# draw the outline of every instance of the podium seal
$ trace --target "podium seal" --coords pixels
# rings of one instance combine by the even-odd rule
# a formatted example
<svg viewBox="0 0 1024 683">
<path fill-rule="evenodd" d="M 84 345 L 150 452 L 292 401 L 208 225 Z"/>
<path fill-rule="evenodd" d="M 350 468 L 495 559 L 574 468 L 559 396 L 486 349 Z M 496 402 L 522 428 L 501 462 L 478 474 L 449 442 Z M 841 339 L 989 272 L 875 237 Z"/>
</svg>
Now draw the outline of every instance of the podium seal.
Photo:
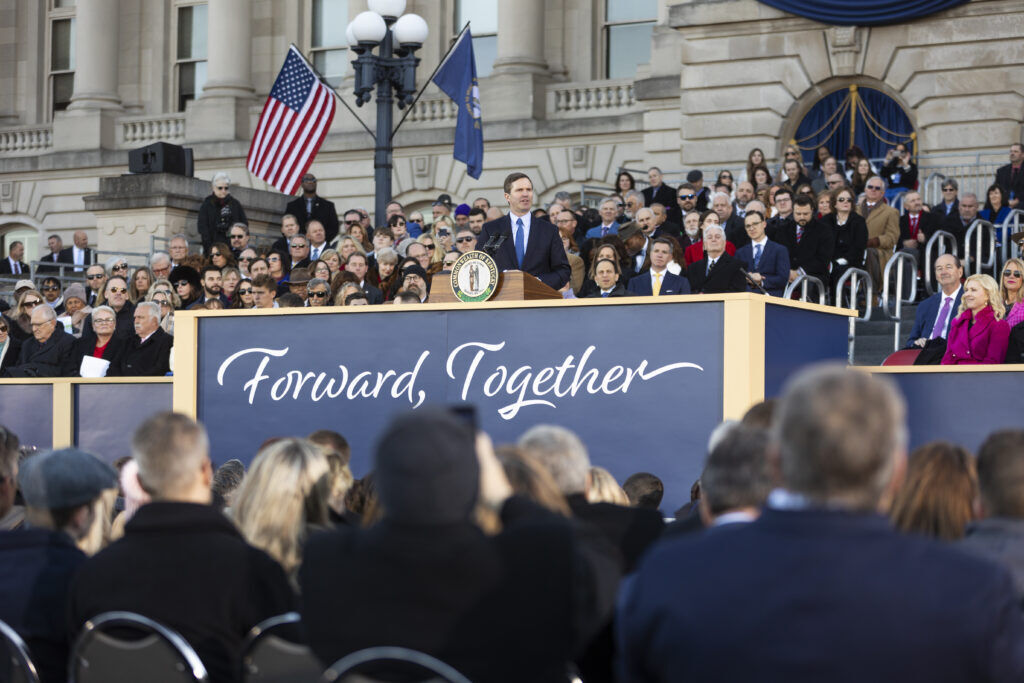
<svg viewBox="0 0 1024 683">
<path fill-rule="evenodd" d="M 483 251 L 471 251 L 462 255 L 452 267 L 450 279 L 453 293 L 461 302 L 481 302 L 490 299 L 494 294 L 497 287 L 499 274 L 494 259 Z"/>
</svg>

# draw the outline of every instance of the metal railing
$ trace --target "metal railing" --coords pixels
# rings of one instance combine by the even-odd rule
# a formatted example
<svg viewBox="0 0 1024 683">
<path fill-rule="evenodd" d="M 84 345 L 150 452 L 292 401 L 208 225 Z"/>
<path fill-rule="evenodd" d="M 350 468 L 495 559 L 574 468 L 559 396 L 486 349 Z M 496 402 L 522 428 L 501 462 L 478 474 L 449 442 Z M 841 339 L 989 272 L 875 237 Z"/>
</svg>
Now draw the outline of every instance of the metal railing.
<svg viewBox="0 0 1024 683">
<path fill-rule="evenodd" d="M 909 272 L 913 273 L 916 284 L 917 260 L 912 253 L 900 251 L 895 253 L 885 266 L 883 277 L 883 290 L 881 296 L 881 302 L 884 313 L 888 319 L 895 322 L 894 333 L 894 352 L 900 348 L 902 317 L 902 304 L 914 304 L 916 292 L 916 286 L 910 288 L 911 292 L 908 300 L 903 298 L 904 285 L 904 273 L 909 267 Z M 890 288 L 894 266 L 896 270 L 896 289 L 894 298 Z M 891 299 L 893 300 L 895 311 L 890 310 Z"/>
<path fill-rule="evenodd" d="M 799 286 L 800 290 L 799 300 L 807 303 L 809 295 L 809 285 L 817 287 L 818 303 L 822 305 L 827 305 L 827 289 L 819 278 L 805 274 L 801 274 L 788 285 L 783 294 L 783 298 L 787 299 L 791 299 Z"/>
<path fill-rule="evenodd" d="M 964 270 L 966 276 L 979 273 L 984 269 L 996 269 L 996 237 L 995 228 L 991 222 L 976 218 L 967 229 L 964 240 L 965 250 L 963 262 Z M 987 257 L 983 258 L 983 237 L 986 233 L 989 237 Z M 972 247 L 972 237 L 974 243 Z"/>
<path fill-rule="evenodd" d="M 935 259 L 946 253 L 951 253 L 955 256 L 959 256 L 955 236 L 947 231 L 941 230 L 937 230 L 928 241 L 925 246 L 925 264 L 922 272 L 926 290 L 929 296 L 935 293 L 934 273 L 932 256 L 935 246 L 938 245 L 938 253 Z M 950 248 L 947 251 L 947 242 Z"/>
<path fill-rule="evenodd" d="M 846 288 L 846 283 L 850 282 L 849 294 L 850 302 L 849 308 L 859 311 L 858 303 L 860 290 L 864 289 L 865 310 L 864 314 L 849 319 L 848 343 L 848 361 L 851 366 L 854 362 L 856 326 L 858 320 L 866 322 L 870 320 L 873 310 L 873 282 L 868 272 L 862 269 L 854 268 L 848 268 L 837 282 L 835 292 L 835 301 L 837 306 L 842 306 L 842 296 Z"/>
<path fill-rule="evenodd" d="M 601 200 L 615 192 L 614 188 L 604 186 L 581 184 L 580 189 L 580 205 L 589 206 L 596 208 L 598 204 Z M 588 190 L 591 196 L 588 199 Z"/>
<path fill-rule="evenodd" d="M 889 201 L 890 206 L 898 210 L 900 216 L 905 215 L 904 198 L 908 191 L 903 191 L 894 195 Z"/>
<path fill-rule="evenodd" d="M 1020 257 L 1020 246 L 1015 242 L 1010 237 L 1021 230 L 1021 221 L 1024 216 L 1024 210 L 1018 209 L 1013 209 L 998 227 L 1002 243 L 1001 250 L 1001 264 L 1006 262 L 1011 257 Z"/>
</svg>

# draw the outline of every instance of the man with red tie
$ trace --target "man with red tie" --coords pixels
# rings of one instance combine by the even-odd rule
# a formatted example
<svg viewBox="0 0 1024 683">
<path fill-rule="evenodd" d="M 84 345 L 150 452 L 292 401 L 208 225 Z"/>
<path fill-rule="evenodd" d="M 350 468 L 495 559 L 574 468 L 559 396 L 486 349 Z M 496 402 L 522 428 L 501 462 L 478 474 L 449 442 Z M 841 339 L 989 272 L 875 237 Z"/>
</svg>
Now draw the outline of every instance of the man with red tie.
<svg viewBox="0 0 1024 683">
<path fill-rule="evenodd" d="M 923 201 L 919 192 L 912 191 L 905 194 L 903 203 L 905 211 L 904 215 L 899 218 L 900 236 L 900 244 L 903 251 L 907 251 L 914 254 L 917 259 L 919 268 L 924 267 L 925 247 L 926 243 L 936 231 L 942 229 L 941 219 L 937 215 L 923 210 Z"/>
</svg>

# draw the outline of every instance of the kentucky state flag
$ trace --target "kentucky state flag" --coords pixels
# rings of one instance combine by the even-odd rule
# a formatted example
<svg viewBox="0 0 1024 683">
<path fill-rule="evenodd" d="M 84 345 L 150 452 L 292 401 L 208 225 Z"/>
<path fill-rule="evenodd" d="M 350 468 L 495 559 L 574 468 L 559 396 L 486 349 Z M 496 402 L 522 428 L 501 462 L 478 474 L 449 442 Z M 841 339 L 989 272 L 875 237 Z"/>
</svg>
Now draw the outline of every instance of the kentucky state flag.
<svg viewBox="0 0 1024 683">
<path fill-rule="evenodd" d="M 434 83 L 459 106 L 453 157 L 467 165 L 467 173 L 475 179 L 481 176 L 483 160 L 483 146 L 481 112 L 479 92 L 471 32 L 468 27 L 462 34 L 446 59 L 433 78 Z"/>
</svg>

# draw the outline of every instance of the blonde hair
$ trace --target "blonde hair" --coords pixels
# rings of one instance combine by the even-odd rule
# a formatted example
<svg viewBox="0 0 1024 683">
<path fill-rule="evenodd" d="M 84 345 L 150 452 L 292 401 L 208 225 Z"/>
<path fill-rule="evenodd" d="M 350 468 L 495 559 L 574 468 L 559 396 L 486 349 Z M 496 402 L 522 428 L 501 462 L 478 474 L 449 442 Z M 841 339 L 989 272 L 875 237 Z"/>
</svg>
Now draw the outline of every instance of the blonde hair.
<svg viewBox="0 0 1024 683">
<path fill-rule="evenodd" d="M 628 507 L 630 503 L 627 495 L 609 471 L 602 467 L 592 466 L 589 471 L 591 480 L 591 484 L 587 493 L 587 500 L 591 503 L 605 502 Z"/>
<path fill-rule="evenodd" d="M 328 505 L 329 469 L 328 461 L 319 447 L 304 439 L 289 438 L 277 441 L 263 449 L 256 456 L 234 501 L 233 517 L 242 534 L 250 544 L 267 552 L 291 575 L 301 564 L 302 549 L 309 524 L 326 525 L 329 521 Z"/>
<path fill-rule="evenodd" d="M 975 274 L 968 277 L 964 282 L 963 287 L 966 289 L 967 284 L 973 281 L 977 282 L 988 295 L 988 305 L 992 307 L 994 314 L 996 320 L 1002 320 L 1005 316 L 1005 308 L 999 287 L 994 278 L 986 274 Z M 963 313 L 967 308 L 965 302 L 961 301 L 961 304 L 958 310 L 958 315 Z"/>
<path fill-rule="evenodd" d="M 1010 300 L 1009 292 L 1006 289 L 1004 283 L 1005 278 L 1000 276 L 1000 297 L 1002 301 L 1013 304 L 1019 303 L 1024 297 L 1024 282 L 1017 291 L 1015 301 Z M 1008 266 L 1012 264 L 1016 266 L 1019 272 L 1024 273 L 1024 261 L 1020 258 L 1014 257 L 1007 260 L 1003 266 L 1004 270 Z"/>
</svg>

